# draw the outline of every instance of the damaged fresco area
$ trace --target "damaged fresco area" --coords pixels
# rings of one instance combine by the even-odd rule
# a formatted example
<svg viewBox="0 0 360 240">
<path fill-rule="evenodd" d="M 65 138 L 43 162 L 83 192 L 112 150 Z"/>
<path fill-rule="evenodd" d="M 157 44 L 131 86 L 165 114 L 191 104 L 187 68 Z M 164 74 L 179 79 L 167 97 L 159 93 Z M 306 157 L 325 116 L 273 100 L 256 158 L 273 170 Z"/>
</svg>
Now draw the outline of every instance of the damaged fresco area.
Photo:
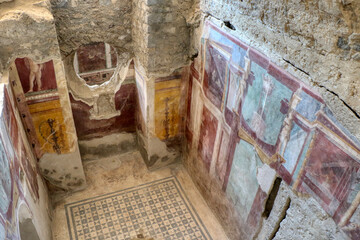
<svg viewBox="0 0 360 240">
<path fill-rule="evenodd" d="M 240 215 L 244 223 L 245 229 L 248 235 L 252 235 L 256 229 L 264 210 L 266 200 L 271 187 L 270 183 L 274 182 L 275 175 L 275 171 L 268 171 L 265 181 L 267 181 L 268 185 L 264 184 L 262 179 L 261 172 L 265 166 L 260 159 L 253 145 L 243 140 L 240 140 L 236 147 L 234 154 L 230 173 L 226 189 L 226 194 L 231 200 L 236 210 Z"/>
<path fill-rule="evenodd" d="M 66 66 L 68 74 L 71 80 L 69 82 L 69 96 L 77 134 L 79 141 L 79 146 L 82 160 L 96 159 L 98 157 L 119 154 L 135 150 L 137 147 L 135 139 L 136 135 L 138 104 L 137 96 L 138 92 L 135 80 L 135 70 L 134 63 L 130 58 L 130 54 L 126 52 L 117 53 L 116 49 L 107 43 L 99 42 L 84 45 L 79 47 L 75 53 L 68 57 Z"/>
<path fill-rule="evenodd" d="M 117 109 L 115 101 L 115 94 L 119 91 L 129 72 L 134 72 L 129 66 L 132 64 L 131 53 L 126 51 L 117 52 L 113 47 L 106 43 L 97 42 L 83 45 L 75 52 L 66 57 L 65 62 L 65 69 L 67 74 L 69 91 L 73 99 L 82 102 L 90 107 L 90 120 L 100 120 L 109 119 L 121 115 L 121 110 Z"/>
<path fill-rule="evenodd" d="M 136 98 L 137 92 L 134 73 L 134 64 L 132 63 L 129 68 L 125 81 L 121 85 L 120 89 L 114 93 L 115 103 L 115 108 L 117 111 L 121 111 L 121 115 L 106 119 L 95 119 L 91 118 L 91 112 L 90 114 L 91 107 L 81 100 L 77 100 L 70 94 L 71 103 L 78 139 L 83 140 L 90 139 L 96 137 L 102 137 L 108 134 L 118 132 L 127 132 L 131 133 L 135 132 L 136 124 L 135 115 L 137 108 L 137 102 Z"/>
<path fill-rule="evenodd" d="M 204 193 L 210 200 L 224 222 L 237 222 L 226 227 L 237 236 L 244 234 L 249 238 L 255 237 L 269 211 L 268 204 L 276 188 L 276 174 L 301 196 L 312 196 L 339 227 L 352 239 L 358 239 L 360 235 L 359 218 L 354 217 L 359 208 L 360 196 L 360 143 L 335 118 L 320 95 L 315 91 L 271 62 L 267 57 L 230 35 L 210 21 L 205 21 L 201 42 L 201 53 L 190 67 L 190 75 L 188 89 L 186 132 L 188 154 L 185 164 L 190 169 L 195 166 L 202 168 L 200 177 L 194 177 Z M 210 178 L 217 186 L 208 186 L 204 180 Z M 230 201 L 230 206 L 225 206 L 222 201 Z M 225 214 L 234 210 L 236 214 Z M 221 190 L 222 194 L 214 195 Z"/>
<path fill-rule="evenodd" d="M 143 158 L 149 169 L 154 169 L 169 165 L 180 160 L 182 155 L 183 125 L 184 97 L 183 91 L 184 79 L 183 68 L 175 71 L 170 75 L 162 77 L 148 79 L 143 73 L 136 69 L 136 78 L 138 97 L 139 111 L 137 114 L 137 138 L 138 146 Z M 149 92 L 154 92 L 149 95 L 153 96 L 154 105 L 150 106 L 147 105 L 148 102 Z M 149 121 L 153 121 L 153 124 L 149 124 Z"/>
</svg>

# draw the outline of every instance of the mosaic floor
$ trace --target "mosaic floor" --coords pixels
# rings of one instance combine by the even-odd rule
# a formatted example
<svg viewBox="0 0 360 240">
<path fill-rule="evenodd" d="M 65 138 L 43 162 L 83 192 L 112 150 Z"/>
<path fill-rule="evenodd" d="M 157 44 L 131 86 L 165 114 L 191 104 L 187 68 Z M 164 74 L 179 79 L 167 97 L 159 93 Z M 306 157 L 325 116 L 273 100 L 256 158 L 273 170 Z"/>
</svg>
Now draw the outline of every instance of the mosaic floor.
<svg viewBox="0 0 360 240">
<path fill-rule="evenodd" d="M 175 176 L 157 181 L 94 198 L 88 199 L 65 205 L 70 235 L 70 239 L 82 240 L 99 239 L 122 239 L 129 240 L 141 232 L 151 236 L 155 239 L 163 239 L 167 240 L 180 239 L 193 239 L 199 240 L 212 239 L 191 205 L 188 200 Z"/>
<path fill-rule="evenodd" d="M 84 168 L 88 187 L 85 190 L 61 196 L 56 196 L 53 200 L 55 207 L 53 217 L 53 240 L 125 240 L 145 239 L 162 240 L 192 239 L 223 240 L 228 239 L 216 218 L 209 208 L 184 168 L 181 164 L 176 164 L 154 171 L 148 171 L 139 153 L 135 152 L 118 156 L 114 156 L 93 161 L 84 161 Z"/>
</svg>

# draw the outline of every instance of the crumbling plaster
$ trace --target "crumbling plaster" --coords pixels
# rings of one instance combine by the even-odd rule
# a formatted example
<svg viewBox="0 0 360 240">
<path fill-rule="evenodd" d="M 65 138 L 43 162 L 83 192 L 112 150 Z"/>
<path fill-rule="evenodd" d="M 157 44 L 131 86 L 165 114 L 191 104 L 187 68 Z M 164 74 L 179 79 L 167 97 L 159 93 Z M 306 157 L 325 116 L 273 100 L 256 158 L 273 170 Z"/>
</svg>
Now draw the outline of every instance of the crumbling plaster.
<svg viewBox="0 0 360 240">
<path fill-rule="evenodd" d="M 0 12 L 0 56 L 0 72 L 4 71 L 15 59 L 16 57 L 27 56 L 38 62 L 44 62 L 53 58 L 60 58 L 59 49 L 54 22 L 54 18 L 50 10 L 50 3 L 46 0 L 18 0 L 7 3 L 1 3 Z"/>
<path fill-rule="evenodd" d="M 278 193 L 274 203 L 274 206 L 268 218 L 262 221 L 261 226 L 262 226 L 255 239 L 261 240 L 274 239 L 294 239 L 294 235 L 302 239 L 347 239 L 347 236 L 339 229 L 331 218 L 321 207 L 315 199 L 311 198 L 298 197 L 284 182 L 282 182 Z M 302 224 L 298 224 L 300 221 Z"/>
<path fill-rule="evenodd" d="M 115 93 L 119 90 L 127 75 L 129 67 L 131 60 L 131 56 L 128 52 L 123 52 L 118 55 L 118 64 L 112 77 L 107 81 L 100 85 L 95 85 L 91 86 L 87 85 L 85 81 L 75 72 L 73 65 L 74 54 L 72 54 L 65 59 L 65 68 L 67 73 L 68 79 L 67 85 L 68 85 L 70 93 L 71 93 L 75 100 L 81 101 L 92 107 L 90 111 L 91 119 L 108 119 L 117 116 L 121 115 L 121 111 L 115 109 Z"/>
</svg>

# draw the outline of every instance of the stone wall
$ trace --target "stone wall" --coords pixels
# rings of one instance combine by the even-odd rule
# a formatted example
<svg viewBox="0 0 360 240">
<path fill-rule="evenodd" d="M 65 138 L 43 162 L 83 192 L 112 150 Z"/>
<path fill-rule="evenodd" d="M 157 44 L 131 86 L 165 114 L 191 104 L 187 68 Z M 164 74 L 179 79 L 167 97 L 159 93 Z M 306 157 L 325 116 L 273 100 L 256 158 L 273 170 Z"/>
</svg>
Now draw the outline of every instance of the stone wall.
<svg viewBox="0 0 360 240">
<path fill-rule="evenodd" d="M 193 7 L 193 0 L 184 1 L 142 0 L 135 0 L 133 3 L 133 28 L 134 50 L 137 61 L 136 62 L 145 70 L 145 74 L 149 77 L 170 74 L 175 70 L 187 64 L 188 59 L 190 29 L 187 22 L 191 11 Z"/>
<path fill-rule="evenodd" d="M 124 51 L 131 52 L 132 32 L 132 2 L 130 1 L 111 0 L 89 1 L 67 0 L 55 0 L 50 2 L 52 3 L 52 10 L 55 20 L 57 35 L 59 42 L 61 53 L 64 57 L 69 55 L 83 45 L 96 42 L 105 42 L 110 44 L 116 48 L 119 53 Z"/>
<path fill-rule="evenodd" d="M 56 32 L 54 24 L 54 18 L 50 10 L 50 5 L 48 1 L 40 0 L 33 0 L 29 1 L 25 0 L 19 0 L 7 3 L 1 3 L 0 16 L 0 40 L 1 44 L 0 48 L 1 56 L 0 71 L 7 69 L 17 56 L 27 56 L 38 62 L 42 62 L 51 58 L 51 56 L 58 56 L 59 46 L 57 41 Z"/>
</svg>

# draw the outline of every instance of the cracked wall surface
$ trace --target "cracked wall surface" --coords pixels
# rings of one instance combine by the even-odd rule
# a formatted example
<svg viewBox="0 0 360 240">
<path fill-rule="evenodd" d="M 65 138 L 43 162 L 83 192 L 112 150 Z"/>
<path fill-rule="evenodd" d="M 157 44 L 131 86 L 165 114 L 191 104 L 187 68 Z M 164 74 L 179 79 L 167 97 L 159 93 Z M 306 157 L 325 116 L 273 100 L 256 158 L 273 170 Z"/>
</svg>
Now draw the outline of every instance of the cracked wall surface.
<svg viewBox="0 0 360 240">
<path fill-rule="evenodd" d="M 307 1 L 224 1 L 209 1 L 203 0 L 201 4 L 201 9 L 205 14 L 209 14 L 223 21 L 228 20 L 237 28 L 234 33 L 245 41 L 263 52 L 277 64 L 304 81 L 316 87 L 321 85 L 325 87 L 318 89 L 322 94 L 338 119 L 356 136 L 360 138 L 358 127 L 359 120 L 340 99 L 347 103 L 347 105 L 359 115 L 360 111 L 359 96 L 359 77 L 360 73 L 359 48 L 359 42 L 358 37 L 359 33 L 360 5 L 359 1 L 337 1 L 325 0 L 313 2 Z M 291 65 L 297 66 L 294 69 Z"/>
<path fill-rule="evenodd" d="M 185 147 L 187 154 L 184 163 L 193 179 L 209 204 L 219 217 L 231 239 L 266 239 L 281 238 L 297 239 L 290 234 L 295 233 L 305 239 L 316 239 L 324 234 L 331 239 L 357 239 L 360 233 L 359 222 L 356 218 L 356 211 L 359 207 L 360 142 L 337 119 L 317 87 L 291 74 L 257 49 L 239 38 L 231 25 L 213 17 L 204 15 L 199 42 L 199 54 L 190 67 L 187 102 L 187 116 L 185 133 L 187 140 Z M 277 179 L 281 179 L 297 194 L 283 200 L 281 209 L 277 206 L 278 194 L 274 189 Z M 310 216 L 312 212 L 304 211 L 294 198 L 300 201 L 309 198 L 317 202 L 316 206 L 322 208 L 322 215 Z M 305 229 L 306 224 L 323 225 L 327 220 L 331 226 L 328 232 L 320 228 Z M 278 217 L 277 224 L 263 225 L 271 215 L 273 210 Z M 290 225 L 294 228 L 287 232 Z M 271 208 L 271 202 L 276 203 Z"/>
</svg>

